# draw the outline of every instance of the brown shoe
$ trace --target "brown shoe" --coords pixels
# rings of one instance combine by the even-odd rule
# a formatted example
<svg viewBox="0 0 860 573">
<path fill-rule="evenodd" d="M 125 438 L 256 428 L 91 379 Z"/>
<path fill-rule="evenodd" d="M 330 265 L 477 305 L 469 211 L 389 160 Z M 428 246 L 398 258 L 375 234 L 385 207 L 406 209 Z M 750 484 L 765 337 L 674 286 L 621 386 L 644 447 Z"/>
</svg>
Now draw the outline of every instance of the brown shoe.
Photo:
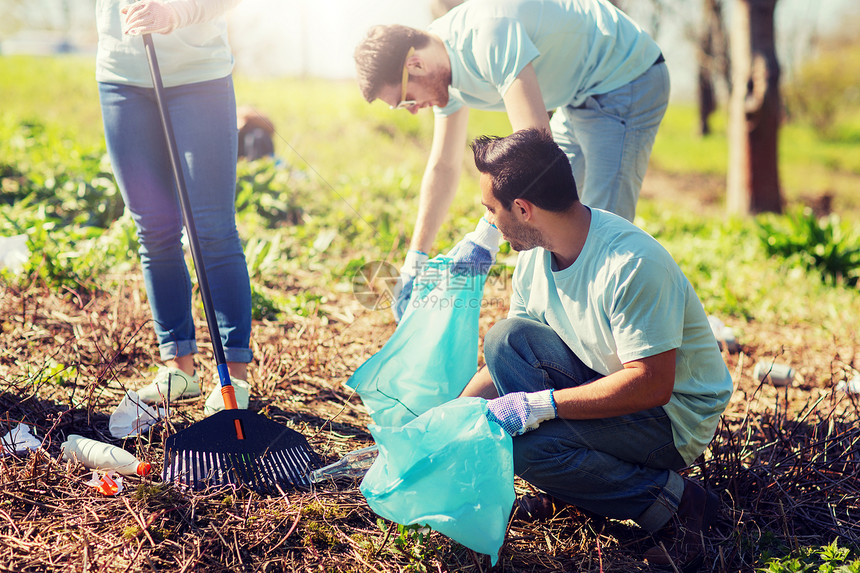
<svg viewBox="0 0 860 573">
<path fill-rule="evenodd" d="M 567 504 L 545 493 L 532 494 L 519 497 L 515 500 L 511 516 L 515 520 L 525 522 L 533 522 L 539 520 L 548 519 L 554 516 L 556 512 L 567 505 Z"/>
<path fill-rule="evenodd" d="M 685 486 L 677 512 L 667 525 L 654 536 L 659 543 L 645 552 L 644 558 L 650 566 L 658 570 L 677 570 L 687 573 L 693 573 L 700 568 L 704 560 L 704 535 L 716 520 L 719 510 L 719 497 L 713 492 L 705 489 L 695 481 L 684 478 Z"/>
</svg>

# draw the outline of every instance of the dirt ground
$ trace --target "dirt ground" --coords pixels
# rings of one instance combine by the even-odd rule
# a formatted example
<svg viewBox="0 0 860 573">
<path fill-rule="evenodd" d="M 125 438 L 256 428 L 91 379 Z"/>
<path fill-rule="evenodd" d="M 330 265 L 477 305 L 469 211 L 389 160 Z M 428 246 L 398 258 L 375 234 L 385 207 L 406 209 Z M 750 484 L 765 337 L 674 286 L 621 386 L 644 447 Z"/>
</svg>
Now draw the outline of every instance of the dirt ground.
<svg viewBox="0 0 860 573">
<path fill-rule="evenodd" d="M 490 562 L 435 533 L 430 547 L 404 542 L 392 524 L 379 525 L 355 486 L 294 493 L 281 499 L 258 499 L 254 494 L 208 495 L 180 499 L 162 490 L 151 493 L 158 480 L 128 478 L 133 497 L 105 499 L 82 484 L 90 475 L 82 467 L 58 461 L 60 442 L 72 432 L 118 444 L 107 432 L 108 417 L 125 392 L 145 383 L 158 359 L 140 274 L 121 277 L 120 287 L 89 299 L 72 292 L 53 293 L 35 284 L 21 288 L 0 287 L 0 435 L 20 421 L 30 424 L 44 441 L 42 455 L 0 458 L 0 571 L 284 571 L 288 570 L 365 571 L 487 571 Z M 833 388 L 860 364 L 857 327 L 827 341 L 809 335 L 815 325 L 775 326 L 747 323 L 737 352 L 722 352 L 737 387 L 712 450 L 688 472 L 719 490 L 726 509 L 709 544 L 707 571 L 747 571 L 765 552 L 830 541 L 836 534 L 851 544 L 860 541 L 856 476 L 860 460 L 857 400 Z M 325 293 L 317 315 L 254 323 L 251 408 L 301 432 L 327 461 L 372 443 L 367 416 L 359 398 L 343 385 L 353 371 L 382 346 L 395 329 L 388 309 L 366 309 L 347 288 Z M 648 536 L 628 524 L 588 518 L 568 508 L 552 520 L 538 525 L 511 524 L 497 571 L 648 571 L 637 555 L 650 544 Z M 202 407 L 215 371 L 202 315 L 197 317 L 204 396 L 176 403 L 169 424 L 159 425 L 144 439 L 121 443 L 160 469 L 164 438 L 173 430 L 203 418 Z M 508 280 L 491 280 L 487 285 L 480 325 L 481 335 L 507 312 Z M 779 388 L 753 379 L 754 364 L 761 359 L 797 364 L 797 377 L 791 385 Z M 712 182 L 691 180 L 671 187 L 684 197 L 687 189 L 698 189 L 699 205 L 718 202 Z M 293 275 L 285 291 L 320 290 L 311 273 Z M 668 188 L 669 181 L 654 177 L 643 192 L 647 195 Z M 517 480 L 518 492 L 528 491 L 528 485 Z"/>
</svg>

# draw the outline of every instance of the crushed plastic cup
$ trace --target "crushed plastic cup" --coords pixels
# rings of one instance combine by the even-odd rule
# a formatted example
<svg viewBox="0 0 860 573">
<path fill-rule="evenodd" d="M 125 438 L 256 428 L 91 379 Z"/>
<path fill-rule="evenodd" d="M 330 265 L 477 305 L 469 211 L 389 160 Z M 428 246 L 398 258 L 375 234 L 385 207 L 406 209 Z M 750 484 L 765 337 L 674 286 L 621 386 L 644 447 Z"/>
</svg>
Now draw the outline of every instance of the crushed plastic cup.
<svg viewBox="0 0 860 573">
<path fill-rule="evenodd" d="M 779 387 L 787 386 L 792 383 L 795 377 L 795 370 L 790 365 L 765 360 L 761 360 L 756 365 L 754 369 L 754 378 L 760 382 L 769 382 L 773 385 Z"/>
<path fill-rule="evenodd" d="M 31 434 L 30 426 L 20 422 L 16 427 L 6 434 L 0 440 L 0 456 L 7 454 L 20 453 L 30 450 L 35 450 L 40 447 L 41 442 Z"/>
<path fill-rule="evenodd" d="M 109 423 L 109 432 L 116 438 L 134 437 L 144 432 L 158 421 L 164 411 L 147 405 L 140 400 L 136 391 L 129 390 L 120 403 L 110 416 Z"/>
</svg>

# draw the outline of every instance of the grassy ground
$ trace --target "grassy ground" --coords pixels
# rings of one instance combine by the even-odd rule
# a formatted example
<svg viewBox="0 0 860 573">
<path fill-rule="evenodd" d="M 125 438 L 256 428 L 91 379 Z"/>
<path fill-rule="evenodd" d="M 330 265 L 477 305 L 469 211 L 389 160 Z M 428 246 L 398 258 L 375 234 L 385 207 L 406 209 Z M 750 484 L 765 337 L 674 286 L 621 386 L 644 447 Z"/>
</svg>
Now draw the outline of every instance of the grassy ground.
<svg viewBox="0 0 860 573">
<path fill-rule="evenodd" d="M 105 499 L 83 485 L 90 474 L 79 466 L 58 461 L 59 445 L 70 432 L 108 440 L 107 419 L 126 388 L 138 388 L 157 362 L 150 318 L 126 220 L 117 222 L 99 239 L 69 234 L 83 225 L 70 215 L 64 225 L 47 226 L 39 216 L 58 202 L 97 212 L 100 203 L 87 204 L 78 192 L 110 198 L 108 182 L 96 184 L 103 144 L 91 61 L 0 57 L 0 174 L 4 198 L 31 181 L 42 204 L 0 201 L 0 237 L 37 224 L 33 275 L 0 281 L 0 434 L 22 420 L 34 426 L 45 447 L 36 455 L 0 458 L 0 570 L 19 571 L 287 571 L 487 571 L 490 562 L 435 532 L 424 542 L 388 522 L 378 522 L 353 484 L 322 487 L 267 499 L 243 490 L 186 495 L 151 479 L 129 478 L 123 495 Z M 719 490 L 725 509 L 710 539 L 705 571 L 754 571 L 773 557 L 809 559 L 808 552 L 837 540 L 841 547 L 859 547 L 857 470 L 860 460 L 857 399 L 834 389 L 860 369 L 860 294 L 856 288 L 827 283 L 795 261 L 766 255 L 756 221 L 725 218 L 723 211 L 725 141 L 718 116 L 716 137 L 700 141 L 692 135 L 693 110 L 671 108 L 657 142 L 636 221 L 666 245 L 694 284 L 707 310 L 737 330 L 740 352 L 723 352 L 737 388 L 711 449 L 687 473 Z M 394 331 L 389 312 L 365 309 L 351 292 L 352 272 L 361 261 L 387 258 L 399 265 L 415 217 L 416 196 L 432 128 L 430 115 L 392 114 L 385 106 L 364 104 L 351 83 L 236 78 L 238 102 L 257 106 L 271 117 L 277 129 L 276 149 L 289 168 L 243 165 L 240 220 L 254 282 L 260 304 L 273 307 L 254 323 L 251 408 L 304 433 L 316 450 L 329 460 L 371 443 L 364 407 L 342 384 Z M 511 523 L 496 571 L 648 571 L 639 556 L 652 540 L 630 524 L 589 518 L 567 508 L 553 519 L 537 524 Z M 801 126 L 786 126 L 781 147 L 784 191 L 791 209 L 832 193 L 832 208 L 846 220 L 857 220 L 858 153 L 856 143 L 824 142 Z M 165 437 L 202 417 L 202 398 L 183 402 L 146 437 L 121 443 L 160 469 Z M 436 247 L 441 251 L 453 244 L 480 214 L 474 173 L 468 164 L 462 186 Z M 791 363 L 799 375 L 784 389 L 760 383 L 751 375 L 759 359 Z M 509 283 L 496 279 L 487 286 L 480 333 L 506 314 Z M 505 133 L 509 128 L 503 114 L 472 114 L 469 134 Z M 199 364 L 204 382 L 211 380 L 213 363 L 202 316 L 197 308 L 202 350 Z M 22 121 L 39 123 L 47 134 L 41 139 L 20 128 Z M 815 556 L 816 564 L 837 560 Z"/>
</svg>

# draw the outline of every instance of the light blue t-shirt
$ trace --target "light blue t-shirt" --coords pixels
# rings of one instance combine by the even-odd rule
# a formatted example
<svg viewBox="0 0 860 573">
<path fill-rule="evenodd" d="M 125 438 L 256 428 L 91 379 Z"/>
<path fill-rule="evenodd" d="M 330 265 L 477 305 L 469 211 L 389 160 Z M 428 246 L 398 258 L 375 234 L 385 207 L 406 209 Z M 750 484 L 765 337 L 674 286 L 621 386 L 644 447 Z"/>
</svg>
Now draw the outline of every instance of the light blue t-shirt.
<svg viewBox="0 0 860 573">
<path fill-rule="evenodd" d="M 231 74 L 234 60 L 228 41 L 225 12 L 241 0 L 200 0 L 194 16 L 196 22 L 167 34 L 152 34 L 153 41 L 164 86 L 169 87 L 223 78 Z M 99 40 L 96 59 L 96 81 L 146 87 L 153 86 L 142 37 L 123 34 L 120 9 L 133 3 L 129 0 L 98 0 L 96 4 L 96 15 Z"/>
<path fill-rule="evenodd" d="M 587 97 L 612 91 L 637 78 L 653 64 L 660 54 L 660 48 L 639 26 L 605 0 L 468 0 L 432 23 L 427 30 L 442 39 L 449 56 L 452 74 L 448 105 L 435 112 L 446 117 L 464 105 L 481 110 L 505 111 L 503 96 L 522 69 L 531 62 L 535 69 L 546 109 L 551 110 L 567 105 L 580 106 Z"/>
<path fill-rule="evenodd" d="M 620 370 L 624 363 L 676 349 L 676 372 L 673 393 L 668 404 L 663 407 L 671 421 L 675 446 L 687 464 L 692 463 L 705 449 L 715 433 L 720 416 L 729 402 L 733 384 L 701 303 L 688 280 L 669 253 L 647 233 L 619 216 L 597 209 L 591 209 L 592 219 L 582 252 L 572 265 L 560 271 L 553 271 L 551 252 L 541 248 L 520 252 L 515 271 L 509 316 L 531 319 L 549 325 L 586 365 L 605 376 Z"/>
</svg>

